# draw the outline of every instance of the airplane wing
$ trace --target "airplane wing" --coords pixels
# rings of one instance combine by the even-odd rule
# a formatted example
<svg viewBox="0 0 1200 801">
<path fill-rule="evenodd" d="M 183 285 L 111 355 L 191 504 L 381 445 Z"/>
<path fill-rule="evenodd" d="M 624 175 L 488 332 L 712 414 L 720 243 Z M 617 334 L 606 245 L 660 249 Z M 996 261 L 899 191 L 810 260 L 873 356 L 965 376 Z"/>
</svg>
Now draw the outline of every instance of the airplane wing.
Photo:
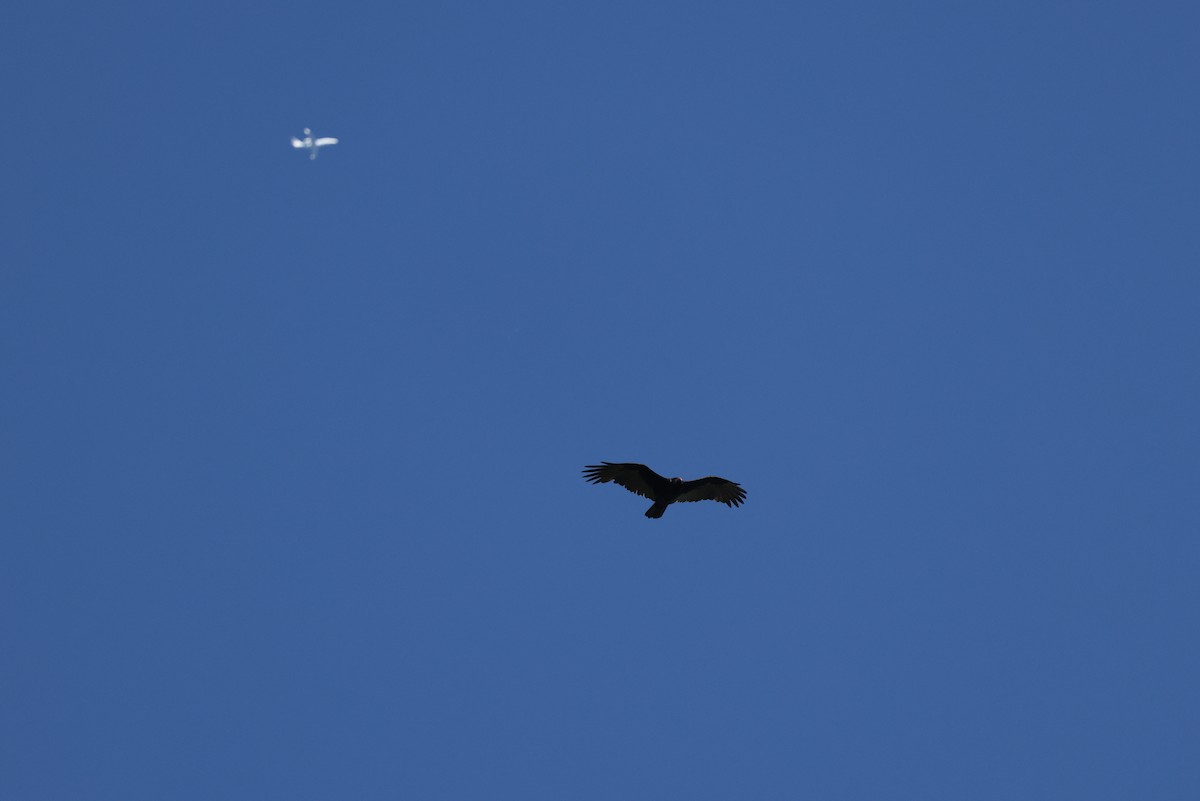
<svg viewBox="0 0 1200 801">
<path fill-rule="evenodd" d="M 337 144 L 339 140 L 337 138 L 329 137 L 325 137 L 316 139 L 314 144 L 318 146 L 329 145 L 333 145 Z"/>
</svg>

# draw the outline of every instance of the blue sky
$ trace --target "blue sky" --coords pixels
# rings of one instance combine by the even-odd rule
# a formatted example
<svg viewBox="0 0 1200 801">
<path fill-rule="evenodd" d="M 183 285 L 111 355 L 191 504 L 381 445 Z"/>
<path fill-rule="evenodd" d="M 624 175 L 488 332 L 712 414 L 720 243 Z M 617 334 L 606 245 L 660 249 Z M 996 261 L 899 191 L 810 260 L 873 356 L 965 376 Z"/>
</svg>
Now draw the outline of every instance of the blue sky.
<svg viewBox="0 0 1200 801">
<path fill-rule="evenodd" d="M 27 4 L 7 12 L 0 47 L 8 135 L 1 206 L 0 625 L 0 796 L 17 799 L 1023 799 L 1195 799 L 1199 793 L 1200 449 L 1197 16 L 1186 3 L 859 3 L 366 4 L 205 3 Z M 687 503 L 647 521 L 642 498 L 582 481 L 580 468 L 602 460 L 643 462 L 669 476 L 723 475 L 749 490 L 745 507 Z M 287 144 L 306 125 L 342 142 L 311 163 Z"/>
</svg>

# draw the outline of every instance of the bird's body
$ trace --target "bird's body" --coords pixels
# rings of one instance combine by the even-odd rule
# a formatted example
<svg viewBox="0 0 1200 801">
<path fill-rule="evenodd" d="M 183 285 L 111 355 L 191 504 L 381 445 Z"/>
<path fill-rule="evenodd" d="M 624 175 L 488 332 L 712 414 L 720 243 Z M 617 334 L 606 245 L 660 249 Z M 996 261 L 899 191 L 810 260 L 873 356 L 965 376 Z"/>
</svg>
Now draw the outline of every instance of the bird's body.
<svg viewBox="0 0 1200 801">
<path fill-rule="evenodd" d="M 742 505 L 747 493 L 736 483 L 714 476 L 688 481 L 677 478 L 668 479 L 659 475 L 645 465 L 633 463 L 613 463 L 603 462 L 599 465 L 587 466 L 583 471 L 585 479 L 592 483 L 614 482 L 632 492 L 652 500 L 653 504 L 644 514 L 649 518 L 660 518 L 669 504 L 676 502 L 690 502 L 704 500 L 714 500 L 732 507 Z"/>
<path fill-rule="evenodd" d="M 299 149 L 305 149 L 309 150 L 309 156 L 310 160 L 315 160 L 321 147 L 338 144 L 339 139 L 332 137 L 313 138 L 310 128 L 303 128 L 304 139 L 292 137 L 291 142 L 293 147 Z"/>
</svg>

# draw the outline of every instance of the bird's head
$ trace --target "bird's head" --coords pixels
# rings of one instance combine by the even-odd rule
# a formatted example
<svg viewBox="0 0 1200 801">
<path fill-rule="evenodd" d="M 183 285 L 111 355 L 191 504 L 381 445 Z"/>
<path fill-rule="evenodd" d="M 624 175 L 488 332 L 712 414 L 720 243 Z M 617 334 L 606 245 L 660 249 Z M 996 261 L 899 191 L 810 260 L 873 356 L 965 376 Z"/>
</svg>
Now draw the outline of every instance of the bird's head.
<svg viewBox="0 0 1200 801">
<path fill-rule="evenodd" d="M 675 477 L 670 479 L 670 483 L 674 485 L 680 485 L 684 482 L 680 477 Z"/>
<path fill-rule="evenodd" d="M 306 128 L 303 129 L 304 134 L 307 136 L 311 136 L 311 129 L 310 129 L 306 127 Z"/>
</svg>

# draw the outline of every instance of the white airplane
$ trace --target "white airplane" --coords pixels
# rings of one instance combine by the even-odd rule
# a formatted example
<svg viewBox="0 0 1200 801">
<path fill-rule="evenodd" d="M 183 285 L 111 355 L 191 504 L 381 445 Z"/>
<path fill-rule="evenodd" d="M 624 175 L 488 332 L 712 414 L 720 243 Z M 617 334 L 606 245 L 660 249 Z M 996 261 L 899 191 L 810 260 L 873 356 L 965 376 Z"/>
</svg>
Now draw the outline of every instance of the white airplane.
<svg viewBox="0 0 1200 801">
<path fill-rule="evenodd" d="M 309 160 L 315 160 L 319 152 L 317 149 L 323 146 L 334 145 L 338 143 L 338 139 L 333 137 L 313 138 L 310 128 L 303 128 L 304 139 L 300 139 L 292 137 L 291 142 L 293 147 L 299 149 L 308 149 L 310 152 Z"/>
</svg>

